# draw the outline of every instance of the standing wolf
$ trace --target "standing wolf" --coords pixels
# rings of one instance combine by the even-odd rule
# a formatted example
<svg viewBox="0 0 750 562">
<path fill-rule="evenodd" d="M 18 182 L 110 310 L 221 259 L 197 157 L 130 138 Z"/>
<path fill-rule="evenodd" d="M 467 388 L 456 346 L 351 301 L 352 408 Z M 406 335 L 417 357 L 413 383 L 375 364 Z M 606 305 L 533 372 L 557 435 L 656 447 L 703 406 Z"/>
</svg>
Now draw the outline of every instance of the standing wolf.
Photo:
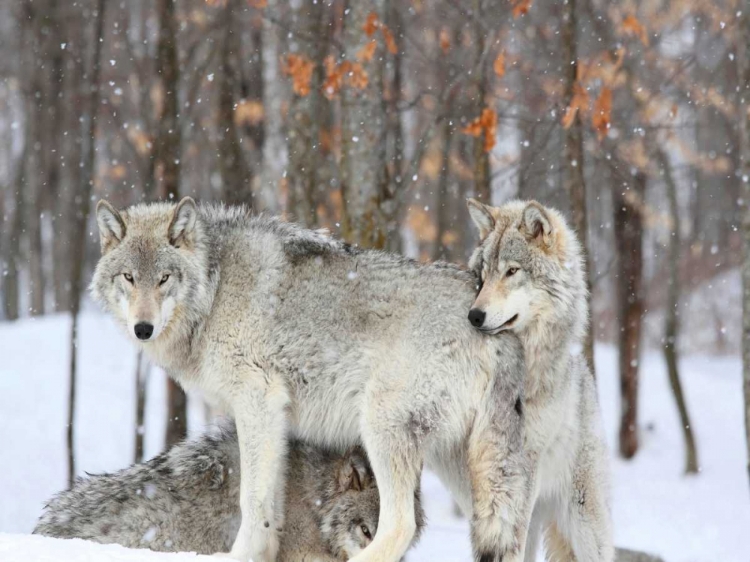
<svg viewBox="0 0 750 562">
<path fill-rule="evenodd" d="M 34 533 L 61 538 L 80 538 L 102 543 L 114 543 L 133 548 L 148 548 L 159 551 L 193 551 L 202 554 L 228 551 L 239 527 L 240 457 L 236 431 L 233 425 L 224 423 L 194 440 L 186 441 L 149 461 L 111 474 L 96 475 L 76 481 L 72 489 L 58 494 L 48 503 Z M 348 560 L 370 543 L 376 532 L 379 511 L 378 490 L 364 452 L 358 446 L 343 454 L 336 454 L 297 441 L 290 443 L 288 476 L 285 503 L 286 522 L 281 535 L 278 562 L 336 562 Z M 422 529 L 424 518 L 418 495 L 415 499 L 418 531 Z"/>
<path fill-rule="evenodd" d="M 480 243 L 469 263 L 481 281 L 481 289 L 469 313 L 469 321 L 482 333 L 493 334 L 509 331 L 519 335 L 524 348 L 527 368 L 524 403 L 525 448 L 535 472 L 533 489 L 534 513 L 527 543 L 526 559 L 533 562 L 540 534 L 543 530 L 551 561 L 608 562 L 613 559 L 612 531 L 609 496 L 609 468 L 594 380 L 580 351 L 588 320 L 585 279 L 581 250 L 575 235 L 560 214 L 535 202 L 512 202 L 496 209 L 470 199 L 469 211 L 480 232 Z"/>
<path fill-rule="evenodd" d="M 325 236 L 272 218 L 254 217 L 243 209 L 196 205 L 189 197 L 176 204 L 137 205 L 120 213 L 105 201 L 96 206 L 103 255 L 92 280 L 92 294 L 160 366 L 185 387 L 198 389 L 233 415 L 237 425 L 241 462 L 241 525 L 230 555 L 238 560 L 274 561 L 278 547 L 277 528 L 282 526 L 285 444 L 289 435 L 314 443 L 341 448 L 361 443 L 366 449 L 380 492 L 379 531 L 371 544 L 353 559 L 357 562 L 396 562 L 406 551 L 416 530 L 414 494 L 424 462 L 440 475 L 466 513 L 471 515 L 473 544 L 477 560 L 512 562 L 523 560 L 532 506 L 522 431 L 523 352 L 516 335 L 489 336 L 472 329 L 465 315 L 476 295 L 475 275 L 445 264 L 424 265 L 380 252 L 358 250 Z"/>
</svg>

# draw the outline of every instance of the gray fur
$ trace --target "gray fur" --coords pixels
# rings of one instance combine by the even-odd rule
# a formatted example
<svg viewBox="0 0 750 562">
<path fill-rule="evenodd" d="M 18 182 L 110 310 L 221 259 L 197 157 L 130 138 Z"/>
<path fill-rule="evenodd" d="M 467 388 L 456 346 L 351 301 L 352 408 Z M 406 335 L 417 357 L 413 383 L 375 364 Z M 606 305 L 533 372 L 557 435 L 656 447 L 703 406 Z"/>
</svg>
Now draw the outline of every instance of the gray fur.
<svg viewBox="0 0 750 562">
<path fill-rule="evenodd" d="M 111 474 L 94 475 L 78 479 L 71 490 L 58 493 L 47 505 L 33 533 L 60 538 L 79 538 L 107 544 L 114 543 L 133 548 L 146 548 L 165 552 L 188 551 L 204 554 L 229 551 L 240 524 L 240 457 L 236 431 L 233 424 L 224 423 L 194 440 L 184 442 L 149 461 Z M 378 489 L 364 451 L 359 446 L 341 454 L 292 441 L 289 450 L 289 469 L 285 501 L 286 523 L 280 535 L 279 562 L 290 562 L 347 560 L 371 541 L 364 535 L 363 526 L 372 535 L 376 534 L 379 509 Z M 418 494 L 415 501 L 418 530 L 425 524 Z"/>
<path fill-rule="evenodd" d="M 523 393 L 524 365 L 522 349 L 514 334 L 491 337 L 471 329 L 465 315 L 476 295 L 477 279 L 472 273 L 444 264 L 423 265 L 391 254 L 355 249 L 330 237 L 270 218 L 252 216 L 243 209 L 199 205 L 194 229 L 177 245 L 168 236 L 175 214 L 175 204 L 138 205 L 119 214 L 127 232 L 121 241 L 105 246 L 92 283 L 93 296 L 133 335 L 134 322 L 151 321 L 156 328 L 150 341 L 140 342 L 146 354 L 185 387 L 198 389 L 233 415 L 238 427 L 242 469 L 241 496 L 242 524 L 230 555 L 241 560 L 272 561 L 279 544 L 276 529 L 284 515 L 275 507 L 283 490 L 285 440 L 291 435 L 313 443 L 341 448 L 363 442 L 378 482 L 381 506 L 377 538 L 355 561 L 396 562 L 408 547 L 415 531 L 414 494 L 424 462 L 435 469 L 471 519 L 475 554 L 480 560 L 522 561 L 531 509 L 527 461 L 523 451 L 522 411 L 515 407 Z M 164 286 L 157 284 L 167 271 L 171 280 Z"/>
<path fill-rule="evenodd" d="M 516 333 L 523 343 L 527 366 L 524 402 L 524 447 L 534 479 L 532 494 L 534 509 L 526 551 L 526 562 L 533 562 L 540 536 L 544 534 L 549 560 L 564 562 L 611 562 L 614 556 L 609 489 L 609 462 L 602 429 L 595 383 L 582 355 L 582 341 L 587 329 L 588 315 L 582 253 L 578 241 L 560 213 L 534 202 L 515 201 L 494 209 L 474 201 L 470 203 L 482 238 L 470 261 L 470 266 L 480 278 L 482 288 L 471 309 L 484 314 L 477 330 L 490 334 Z"/>
</svg>

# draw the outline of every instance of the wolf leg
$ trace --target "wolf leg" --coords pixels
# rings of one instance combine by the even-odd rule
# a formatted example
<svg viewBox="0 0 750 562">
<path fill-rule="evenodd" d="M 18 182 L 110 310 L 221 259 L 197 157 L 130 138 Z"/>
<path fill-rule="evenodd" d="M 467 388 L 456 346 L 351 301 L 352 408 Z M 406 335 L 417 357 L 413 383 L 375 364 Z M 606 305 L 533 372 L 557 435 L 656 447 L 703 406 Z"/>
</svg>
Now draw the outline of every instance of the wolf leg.
<svg viewBox="0 0 750 562">
<path fill-rule="evenodd" d="M 546 558 L 548 562 L 577 562 L 568 541 L 563 535 L 556 523 L 553 522 L 548 525 L 544 532 L 544 537 Z"/>
<path fill-rule="evenodd" d="M 232 408 L 236 423 L 240 448 L 240 505 L 242 520 L 239 531 L 228 557 L 245 562 L 251 559 L 255 562 L 271 562 L 275 560 L 279 545 L 278 532 L 279 523 L 283 520 L 283 503 L 277 504 L 279 490 L 283 489 L 285 470 L 287 423 L 285 410 L 290 398 L 282 382 L 253 373 L 241 383 L 233 394 Z"/>
<path fill-rule="evenodd" d="M 534 503 L 535 462 L 523 449 L 523 410 L 520 395 L 511 393 L 512 389 L 504 388 L 502 377 L 497 377 L 493 386 L 488 389 L 481 408 L 477 412 L 469 439 L 468 450 L 468 460 L 473 502 L 472 531 L 472 541 L 476 560 L 480 562 L 520 562 L 524 560 L 526 544 Z"/>
<path fill-rule="evenodd" d="M 607 499 L 607 479 L 603 471 L 607 460 L 593 452 L 580 458 L 574 474 L 571 492 L 560 507 L 557 517 L 557 528 L 568 543 L 574 557 L 569 559 L 579 562 L 613 562 L 614 552 L 611 517 Z"/>
<path fill-rule="evenodd" d="M 543 507 L 538 501 L 533 510 L 526 542 L 525 562 L 536 562 L 538 549 L 539 548 L 542 530 L 545 525 L 546 518 Z"/>
<path fill-rule="evenodd" d="M 407 424 L 403 423 L 403 430 L 392 425 L 393 420 L 380 417 L 382 409 L 370 405 L 363 421 L 363 442 L 379 489 L 380 507 L 378 527 L 373 542 L 349 562 L 398 562 L 411 544 L 416 531 L 415 508 L 415 494 L 421 474 L 423 454 L 419 445 L 407 431 Z"/>
</svg>

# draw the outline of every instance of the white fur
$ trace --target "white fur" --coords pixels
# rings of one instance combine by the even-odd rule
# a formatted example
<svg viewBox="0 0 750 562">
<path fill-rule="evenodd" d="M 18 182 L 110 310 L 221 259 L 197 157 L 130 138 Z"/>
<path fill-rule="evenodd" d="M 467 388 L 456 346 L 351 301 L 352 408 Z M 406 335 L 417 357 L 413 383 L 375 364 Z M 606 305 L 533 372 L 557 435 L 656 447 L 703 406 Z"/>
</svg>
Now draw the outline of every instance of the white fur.
<svg viewBox="0 0 750 562">
<path fill-rule="evenodd" d="M 526 552 L 526 562 L 534 562 L 541 534 L 546 536 L 550 559 L 557 561 L 594 562 L 611 562 L 614 555 L 609 493 L 609 468 L 594 380 L 580 351 L 588 320 L 583 263 L 579 242 L 560 214 L 535 202 L 512 202 L 499 208 L 486 208 L 472 213 L 483 236 L 471 260 L 472 266 L 482 271 L 483 286 L 473 306 L 487 313 L 481 330 L 496 334 L 507 320 L 518 314 L 518 320 L 507 328 L 521 337 L 527 362 L 524 409 L 525 450 L 534 463 L 533 510 Z M 493 216 L 493 230 L 486 231 L 486 216 Z M 515 275 L 507 276 L 510 265 L 520 267 Z"/>
<path fill-rule="evenodd" d="M 521 399 L 524 368 L 519 339 L 510 334 L 491 337 L 477 333 L 466 319 L 477 281 L 469 273 L 447 265 L 422 265 L 379 252 L 359 252 L 325 236 L 271 219 L 251 217 L 242 210 L 201 206 L 192 232 L 173 242 L 169 225 L 181 223 L 174 204 L 131 207 L 123 215 L 128 233 L 119 245 L 106 249 L 92 284 L 96 299 L 117 315 L 110 275 L 122 261 L 132 260 L 157 280 L 160 258 L 174 260 L 183 277 L 170 288 L 177 298 L 170 320 L 153 340 L 141 345 L 150 358 L 186 387 L 197 388 L 235 417 L 240 447 L 242 524 L 230 556 L 239 560 L 272 561 L 278 545 L 277 526 L 284 483 L 285 444 L 289 434 L 336 448 L 361 443 L 367 451 L 380 494 L 380 516 L 374 541 L 351 562 L 397 562 L 409 546 L 416 529 L 415 492 L 424 463 L 439 473 L 472 519 L 472 536 L 477 556 L 503 557 L 504 562 L 523 561 L 527 528 L 531 518 L 530 485 L 522 444 L 521 419 L 514 406 Z M 130 244 L 131 233 L 139 244 Z"/>
</svg>

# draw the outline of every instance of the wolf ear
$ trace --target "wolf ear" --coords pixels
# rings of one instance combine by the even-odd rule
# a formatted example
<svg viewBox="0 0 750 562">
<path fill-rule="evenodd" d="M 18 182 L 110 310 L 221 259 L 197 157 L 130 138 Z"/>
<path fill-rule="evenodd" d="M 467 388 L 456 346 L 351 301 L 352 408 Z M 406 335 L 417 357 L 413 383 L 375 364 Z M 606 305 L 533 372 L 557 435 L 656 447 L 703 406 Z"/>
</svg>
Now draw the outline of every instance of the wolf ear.
<svg viewBox="0 0 750 562">
<path fill-rule="evenodd" d="M 106 254 L 110 250 L 121 242 L 125 235 L 126 231 L 126 226 L 120 214 L 110 203 L 105 200 L 100 200 L 96 207 L 96 215 L 100 236 L 100 241 L 102 254 Z"/>
<path fill-rule="evenodd" d="M 168 230 L 169 240 L 170 244 L 176 247 L 183 245 L 193 246 L 194 241 L 195 227 L 197 219 L 197 210 L 195 202 L 191 197 L 184 197 L 179 203 L 176 208 Z"/>
<path fill-rule="evenodd" d="M 470 197 L 467 201 L 468 210 L 472 219 L 479 231 L 480 240 L 484 240 L 493 229 L 495 225 L 495 219 L 491 211 L 491 207 L 480 202 Z"/>
<path fill-rule="evenodd" d="M 532 201 L 526 207 L 523 212 L 522 222 L 520 228 L 528 240 L 545 245 L 549 244 L 553 229 L 550 219 L 545 210 L 539 203 Z"/>
<path fill-rule="evenodd" d="M 355 450 L 346 455 L 340 468 L 338 475 L 338 488 L 341 493 L 350 490 L 357 491 L 362 491 L 370 486 L 371 480 L 368 469 L 363 458 Z"/>
</svg>

